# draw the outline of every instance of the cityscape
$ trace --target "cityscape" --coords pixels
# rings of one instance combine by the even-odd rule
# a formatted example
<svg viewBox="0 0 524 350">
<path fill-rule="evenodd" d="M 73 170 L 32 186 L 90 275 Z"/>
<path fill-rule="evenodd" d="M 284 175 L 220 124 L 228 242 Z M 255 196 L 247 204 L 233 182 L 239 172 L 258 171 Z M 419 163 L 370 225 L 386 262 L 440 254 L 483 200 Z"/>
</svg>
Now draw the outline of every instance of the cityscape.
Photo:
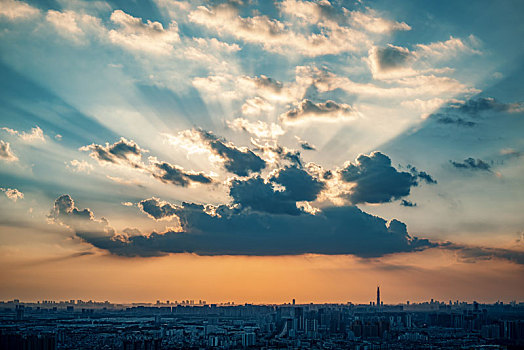
<svg viewBox="0 0 524 350">
<path fill-rule="evenodd" d="M 0 349 L 48 350 L 61 349 L 109 349 L 136 350 L 173 349 L 368 349 L 524 349 L 524 302 L 481 304 L 474 302 L 433 300 L 425 302 L 390 305 L 382 302 L 378 286 L 376 300 L 366 304 L 354 304 L 350 302 L 343 304 L 297 304 L 294 299 L 289 303 L 277 305 L 235 304 L 231 302 L 211 305 L 202 300 L 158 301 L 153 304 L 114 304 L 107 301 L 101 302 L 80 300 L 24 302 L 13 300 L 0 302 Z"/>
</svg>

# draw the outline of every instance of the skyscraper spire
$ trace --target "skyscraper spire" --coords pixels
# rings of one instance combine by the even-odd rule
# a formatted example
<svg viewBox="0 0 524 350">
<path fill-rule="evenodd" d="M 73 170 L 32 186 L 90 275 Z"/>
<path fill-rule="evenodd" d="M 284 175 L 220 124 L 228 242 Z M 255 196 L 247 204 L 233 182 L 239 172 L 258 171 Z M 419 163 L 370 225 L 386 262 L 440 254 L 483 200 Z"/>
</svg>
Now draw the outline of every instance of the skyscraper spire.
<svg viewBox="0 0 524 350">
<path fill-rule="evenodd" d="M 379 307 L 380 307 L 381 303 L 380 298 L 380 288 L 381 287 L 377 286 L 377 297 L 376 306 Z"/>
</svg>

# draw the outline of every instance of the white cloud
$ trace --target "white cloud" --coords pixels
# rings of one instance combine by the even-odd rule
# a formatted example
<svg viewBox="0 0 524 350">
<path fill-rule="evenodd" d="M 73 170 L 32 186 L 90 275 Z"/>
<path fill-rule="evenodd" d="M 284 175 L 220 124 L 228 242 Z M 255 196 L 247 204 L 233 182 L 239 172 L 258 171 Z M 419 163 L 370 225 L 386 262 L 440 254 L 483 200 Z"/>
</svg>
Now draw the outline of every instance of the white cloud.
<svg viewBox="0 0 524 350">
<path fill-rule="evenodd" d="M 315 103 L 307 99 L 305 99 L 298 103 L 296 107 L 280 115 L 281 120 L 286 123 L 295 123 L 307 120 L 326 121 L 351 120 L 358 118 L 358 113 L 356 109 L 350 105 L 329 100 L 325 102 Z"/>
<path fill-rule="evenodd" d="M 93 171 L 93 166 L 86 161 L 84 160 L 80 161 L 75 159 L 75 160 L 70 161 L 69 164 L 65 164 L 67 168 L 74 172 L 84 172 L 88 174 L 89 174 L 92 169 Z"/>
<path fill-rule="evenodd" d="M 96 37 L 102 37 L 107 30 L 103 27 L 99 18 L 84 13 L 80 13 L 72 10 L 61 11 L 49 10 L 46 15 L 46 19 L 54 28 L 59 35 L 77 44 L 86 44 L 90 38 L 89 35 Z"/>
<path fill-rule="evenodd" d="M 161 23 L 148 20 L 145 24 L 141 18 L 134 17 L 120 10 L 115 10 L 110 17 L 111 21 L 116 24 L 119 28 L 110 30 L 108 35 L 111 42 L 132 51 L 143 52 L 159 55 L 170 55 L 173 51 L 173 45 L 180 41 L 178 26 L 176 22 L 172 21 L 168 28 L 164 29 Z"/>
<path fill-rule="evenodd" d="M 41 12 L 36 8 L 24 2 L 12 0 L 0 0 L 0 16 L 5 17 L 10 20 L 22 20 L 29 19 L 36 16 Z"/>
<path fill-rule="evenodd" d="M 35 127 L 31 129 L 31 132 L 20 132 L 16 130 L 5 127 L 1 128 L 3 130 L 9 133 L 9 134 L 17 136 L 24 141 L 29 142 L 39 141 L 42 142 L 46 142 L 44 134 L 42 130 L 39 126 L 35 126 Z"/>
<path fill-rule="evenodd" d="M 10 147 L 10 143 L 2 140 L 0 140 L 0 159 L 2 159 L 10 162 L 13 161 L 17 161 L 18 157 L 13 153 Z"/>
<path fill-rule="evenodd" d="M 227 125 L 232 129 L 236 131 L 245 131 L 259 138 L 271 139 L 275 139 L 284 134 L 286 132 L 277 124 L 273 123 L 269 124 L 262 121 L 251 122 L 246 119 L 242 118 L 237 118 L 232 121 L 227 121 Z"/>
<path fill-rule="evenodd" d="M 257 115 L 263 113 L 261 112 L 266 112 L 270 111 L 274 109 L 273 105 L 266 100 L 262 98 L 257 96 L 257 97 L 252 98 L 245 101 L 241 108 L 244 115 Z"/>
<path fill-rule="evenodd" d="M 281 53 L 297 53 L 312 57 L 320 55 L 335 54 L 351 51 L 359 51 L 370 46 L 370 40 L 366 34 L 350 27 L 340 26 L 334 22 L 328 21 L 317 23 L 318 33 L 303 34 L 292 30 L 283 22 L 261 15 L 250 17 L 239 17 L 238 9 L 234 6 L 229 4 L 222 4 L 211 8 L 200 6 L 189 14 L 189 18 L 192 22 L 203 25 L 210 29 L 217 31 L 219 35 L 229 35 L 246 42 L 263 45 L 266 50 Z"/>
<path fill-rule="evenodd" d="M 24 198 L 24 194 L 18 190 L 16 189 L 4 188 L 0 188 L 0 191 L 2 191 L 5 193 L 6 197 L 15 202 L 19 199 L 23 199 Z"/>
</svg>

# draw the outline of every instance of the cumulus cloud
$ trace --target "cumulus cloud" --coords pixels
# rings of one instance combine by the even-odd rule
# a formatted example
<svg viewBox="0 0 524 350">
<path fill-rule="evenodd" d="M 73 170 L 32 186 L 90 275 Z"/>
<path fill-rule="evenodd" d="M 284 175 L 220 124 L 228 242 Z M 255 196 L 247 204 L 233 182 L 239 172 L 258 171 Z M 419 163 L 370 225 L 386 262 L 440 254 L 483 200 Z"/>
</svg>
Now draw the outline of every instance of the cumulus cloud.
<svg viewBox="0 0 524 350">
<path fill-rule="evenodd" d="M 246 115 L 257 115 L 263 113 L 261 112 L 265 112 L 273 110 L 274 108 L 268 101 L 260 97 L 256 96 L 256 97 L 248 99 L 244 103 L 241 108 L 243 114 Z"/>
<path fill-rule="evenodd" d="M 402 199 L 400 203 L 401 206 L 408 207 L 413 207 L 417 206 L 417 204 L 408 200 Z"/>
<path fill-rule="evenodd" d="M 154 160 L 151 162 L 154 169 L 152 173 L 153 176 L 163 182 L 185 187 L 191 183 L 195 182 L 203 184 L 208 184 L 212 183 L 213 179 L 202 172 L 197 172 L 185 171 L 183 168 L 176 165 L 173 165 L 167 162 L 159 162 Z"/>
<path fill-rule="evenodd" d="M 347 104 L 339 103 L 329 100 L 325 102 L 315 103 L 307 99 L 304 99 L 294 108 L 280 115 L 281 120 L 286 123 L 291 123 L 306 120 L 312 120 L 331 121 L 347 119 L 354 119 L 357 117 L 358 113 L 355 108 Z"/>
<path fill-rule="evenodd" d="M 108 31 L 108 36 L 110 41 L 131 51 L 141 51 L 159 55 L 170 55 L 173 51 L 173 45 L 180 41 L 178 26 L 176 22 L 172 21 L 166 30 L 160 22 L 153 22 L 149 20 L 145 23 L 139 18 L 134 17 L 120 10 L 115 10 L 111 15 L 110 20 L 120 28 Z"/>
<path fill-rule="evenodd" d="M 480 97 L 476 98 L 472 98 L 464 101 L 454 99 L 450 101 L 437 112 L 429 115 L 429 118 L 441 124 L 451 124 L 464 127 L 475 127 L 478 123 L 478 118 L 487 112 L 500 113 L 520 113 L 524 112 L 524 107 L 522 102 L 504 103 L 490 97 Z"/>
<path fill-rule="evenodd" d="M 272 19 L 264 15 L 258 15 L 251 17 L 241 17 L 237 7 L 228 3 L 224 3 L 213 7 L 200 6 L 189 14 L 189 18 L 192 22 L 203 25 L 221 35 L 229 35 L 246 42 L 262 45 L 266 50 L 280 53 L 293 52 L 308 56 L 315 56 L 362 50 L 363 47 L 369 46 L 370 40 L 368 36 L 364 31 L 345 25 L 340 25 L 332 21 L 321 21 L 315 24 L 318 33 L 305 34 L 291 29 L 287 24 L 276 19 Z M 362 25 L 366 21 L 359 21 Z"/>
<path fill-rule="evenodd" d="M 509 103 L 504 103 L 490 97 L 480 97 L 478 98 L 474 98 L 464 101 L 452 101 L 448 106 L 450 111 L 458 112 L 466 114 L 475 115 L 488 111 L 501 112 L 515 113 L 519 113 L 524 111 L 524 107 L 521 102 Z"/>
<path fill-rule="evenodd" d="M 341 179 L 346 182 L 355 184 L 348 195 L 349 200 L 354 204 L 361 203 L 384 203 L 410 195 L 411 187 L 418 186 L 418 180 L 421 179 L 429 183 L 437 182 L 425 172 L 418 172 L 415 168 L 411 168 L 410 172 L 399 171 L 391 166 L 391 159 L 386 155 L 380 152 L 374 152 L 369 155 L 360 155 L 354 163 L 349 162 L 345 164 L 344 168 L 340 170 Z"/>
<path fill-rule="evenodd" d="M 63 11 L 49 10 L 46 15 L 46 19 L 54 28 L 61 37 L 68 39 L 78 44 L 82 44 L 86 43 L 88 39 L 87 36 L 88 33 L 93 33 L 99 36 L 106 32 L 106 30 L 101 23 L 100 19 L 84 13 L 80 13 L 70 10 Z"/>
<path fill-rule="evenodd" d="M 167 202 L 158 200 L 160 199 L 153 197 L 151 198 L 142 200 L 138 203 L 138 207 L 145 213 L 150 217 L 156 220 L 171 219 L 176 213 L 176 207 Z"/>
<path fill-rule="evenodd" d="M 4 192 L 7 198 L 15 202 L 19 199 L 23 199 L 24 198 L 24 194 L 17 189 L 5 188 L 0 188 L 0 191 Z"/>
<path fill-rule="evenodd" d="M 43 130 L 38 126 L 33 127 L 30 132 L 25 132 L 23 131 L 21 132 L 10 128 L 4 127 L 1 129 L 12 135 L 18 136 L 20 139 L 26 142 L 36 142 L 34 141 L 46 142 Z"/>
<path fill-rule="evenodd" d="M 104 146 L 96 144 L 81 147 L 80 151 L 91 151 L 90 156 L 95 159 L 101 164 L 116 164 L 126 166 L 150 173 L 155 178 L 165 183 L 186 187 L 192 183 L 196 183 L 207 184 L 212 183 L 212 178 L 201 172 L 188 171 L 177 165 L 174 165 L 164 161 L 160 161 L 155 157 L 149 157 L 149 165 L 145 165 L 142 161 L 142 155 L 148 151 L 143 149 L 132 140 L 128 140 L 122 137 L 120 140 L 112 144 L 108 143 Z M 119 183 L 136 185 L 138 182 L 109 176 L 110 179 Z M 77 170 L 85 165 L 79 162 L 75 162 L 75 165 L 71 164 Z"/>
<path fill-rule="evenodd" d="M 190 153 L 204 153 L 209 152 L 215 156 L 223 165 L 226 170 L 239 176 L 248 176 L 252 173 L 257 173 L 266 167 L 266 162 L 252 151 L 247 148 L 238 147 L 222 138 L 217 136 L 211 132 L 200 129 L 193 129 L 180 132 L 177 136 L 165 135 L 173 145 L 185 148 Z"/>
<path fill-rule="evenodd" d="M 10 143 L 2 140 L 0 140 L 0 159 L 4 160 L 9 162 L 18 160 L 18 158 L 12 151 L 10 147 Z"/>
<path fill-rule="evenodd" d="M 246 119 L 242 118 L 238 118 L 227 122 L 228 127 L 236 131 L 244 131 L 250 133 L 258 138 L 267 139 L 275 139 L 284 134 L 286 132 L 277 124 L 273 123 L 269 124 L 262 121 L 252 122 Z"/>
<path fill-rule="evenodd" d="M 491 172 L 491 165 L 484 161 L 480 159 L 475 159 L 470 157 L 461 162 L 454 161 L 450 161 L 450 162 L 455 168 L 468 170 L 479 171 L 484 171 Z"/>
<path fill-rule="evenodd" d="M 32 18 L 38 15 L 40 12 L 37 8 L 33 7 L 25 2 L 13 0 L 2 0 L 0 3 L 0 17 L 4 17 L 10 20 L 24 20 Z"/>
<path fill-rule="evenodd" d="M 307 141 L 301 139 L 300 137 L 296 136 L 295 137 L 298 143 L 303 150 L 316 150 L 316 147 Z"/>
<path fill-rule="evenodd" d="M 325 69 L 320 69 L 316 67 L 304 66 L 297 68 L 297 73 L 302 81 L 307 81 L 317 88 L 319 92 L 327 92 L 340 89 L 350 94 L 361 96 L 388 98 L 411 98 L 422 96 L 426 98 L 438 96 L 440 98 L 450 98 L 457 94 L 479 92 L 475 89 L 470 87 L 452 78 L 444 76 L 438 76 L 434 74 L 422 73 L 411 76 L 407 76 L 392 80 L 388 86 L 380 85 L 372 83 L 364 83 L 356 82 L 347 77 L 335 74 Z"/>
<path fill-rule="evenodd" d="M 105 146 L 94 144 L 81 147 L 79 150 L 84 151 L 91 151 L 90 156 L 103 164 L 106 163 L 120 164 L 131 165 L 137 168 L 142 168 L 141 159 L 143 153 L 148 151 L 140 148 L 134 141 L 123 138 L 111 145 L 107 142 Z"/>
<path fill-rule="evenodd" d="M 88 174 L 93 170 L 93 166 L 86 161 L 84 160 L 80 161 L 75 159 L 70 161 L 69 163 L 70 164 L 66 163 L 66 167 L 72 171 L 74 172 L 78 172 L 79 173 L 84 172 Z"/>
<path fill-rule="evenodd" d="M 375 76 L 381 73 L 386 73 L 404 68 L 413 56 L 409 49 L 392 45 L 387 46 L 382 48 L 378 47 L 374 47 L 370 50 L 369 55 L 369 61 L 371 70 L 374 76 Z"/>
<path fill-rule="evenodd" d="M 290 255 L 310 253 L 323 254 L 352 254 L 363 257 L 377 257 L 388 254 L 421 250 L 437 246 L 426 239 L 419 239 L 408 234 L 404 224 L 394 219 L 389 222 L 381 218 L 370 215 L 353 206 L 325 208 L 315 215 L 305 213 L 299 216 L 275 214 L 240 209 L 224 205 L 216 207 L 211 212 L 203 205 L 184 203 L 180 206 L 170 205 L 168 211 L 174 210 L 180 222 L 180 231 L 169 230 L 165 232 L 130 236 L 117 235 L 105 219 L 97 220 L 89 209 L 79 210 L 70 195 L 63 195 L 56 200 L 49 217 L 54 222 L 65 225 L 72 229 L 78 237 L 96 247 L 120 256 L 157 256 L 173 253 L 193 253 L 201 255 Z M 153 201 L 153 213 L 162 217 L 163 212 L 157 213 L 159 201 Z"/>
<path fill-rule="evenodd" d="M 301 208 L 297 207 L 297 202 L 304 201 L 314 201 L 317 197 L 324 187 L 323 182 L 314 177 L 303 169 L 294 166 L 286 167 L 274 172 L 267 181 L 258 176 L 242 180 L 238 179 L 231 181 L 230 191 L 230 195 L 233 199 L 233 203 L 238 204 L 244 208 L 251 208 L 252 210 L 276 214 L 300 215 L 305 212 Z"/>
</svg>

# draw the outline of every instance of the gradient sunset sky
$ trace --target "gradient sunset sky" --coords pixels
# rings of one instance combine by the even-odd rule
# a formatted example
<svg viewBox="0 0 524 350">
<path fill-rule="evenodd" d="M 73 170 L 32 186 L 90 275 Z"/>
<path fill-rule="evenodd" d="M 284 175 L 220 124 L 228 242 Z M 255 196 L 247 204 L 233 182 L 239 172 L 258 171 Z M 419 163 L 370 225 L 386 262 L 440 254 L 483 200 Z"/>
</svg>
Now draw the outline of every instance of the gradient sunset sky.
<svg viewBox="0 0 524 350">
<path fill-rule="evenodd" d="M 136 302 L 186 299 L 264 303 L 299 302 L 370 302 L 379 283 L 385 304 L 433 299 L 490 302 L 524 300 L 524 20 L 523 1 L 261 1 L 177 1 L 167 0 L 107 1 L 59 0 L 24 1 L 0 0 L 0 296 L 0 300 L 84 299 Z"/>
</svg>

